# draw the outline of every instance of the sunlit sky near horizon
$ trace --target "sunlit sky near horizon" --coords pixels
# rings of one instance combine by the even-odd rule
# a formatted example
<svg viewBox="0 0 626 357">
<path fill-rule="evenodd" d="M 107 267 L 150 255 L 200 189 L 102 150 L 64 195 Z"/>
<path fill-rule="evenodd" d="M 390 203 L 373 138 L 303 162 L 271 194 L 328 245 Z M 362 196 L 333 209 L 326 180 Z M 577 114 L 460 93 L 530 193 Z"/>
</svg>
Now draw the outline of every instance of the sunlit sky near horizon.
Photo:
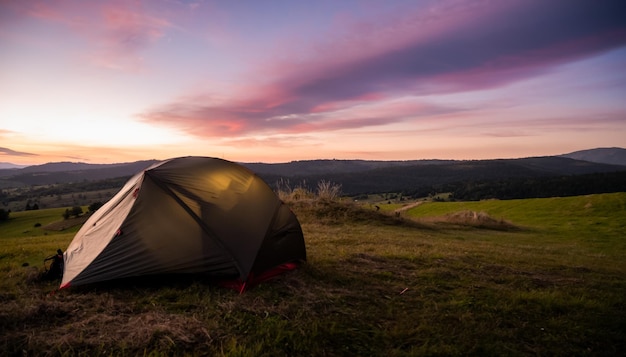
<svg viewBox="0 0 626 357">
<path fill-rule="evenodd" d="M 413 159 L 486 159 L 554 155 L 598 147 L 626 147 L 626 2 L 621 0 L 376 1 L 192 1 L 162 0 L 146 1 L 0 0 L 0 162 L 28 165 L 59 161 L 111 163 L 194 155 L 218 157 L 239 162 L 279 162 L 314 159 L 408 160 Z"/>
</svg>

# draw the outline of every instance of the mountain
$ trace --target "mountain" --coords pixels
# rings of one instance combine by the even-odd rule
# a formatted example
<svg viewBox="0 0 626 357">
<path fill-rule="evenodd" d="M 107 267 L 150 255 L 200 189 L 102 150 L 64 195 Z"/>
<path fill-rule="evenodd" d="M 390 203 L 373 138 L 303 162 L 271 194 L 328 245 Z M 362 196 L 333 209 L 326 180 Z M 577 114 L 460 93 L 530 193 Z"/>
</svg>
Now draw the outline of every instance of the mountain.
<svg viewBox="0 0 626 357">
<path fill-rule="evenodd" d="M 442 176 L 449 179 L 465 175 L 480 177 L 541 176 L 550 175 L 571 175 L 604 172 L 619 171 L 625 169 L 620 166 L 591 162 L 556 156 L 545 156 L 515 159 L 469 160 L 424 160 L 390 161 L 340 160 L 319 160 L 297 161 L 288 163 L 272 164 L 257 163 L 251 164 L 246 163 L 242 164 L 261 176 L 305 179 L 310 178 L 326 178 L 346 176 L 357 174 L 362 178 L 369 174 L 390 173 L 401 176 L 427 176 L 431 173 L 435 176 Z"/>
<path fill-rule="evenodd" d="M 292 186 L 306 186 L 314 191 L 320 181 L 325 181 L 341 185 L 343 193 L 349 195 L 390 192 L 416 192 L 420 194 L 431 192 L 451 192 L 450 185 L 483 185 L 487 182 L 500 182 L 516 180 L 523 182 L 534 182 L 534 186 L 541 187 L 537 180 L 543 180 L 547 178 L 564 178 L 571 181 L 571 177 L 587 175 L 605 175 L 599 178 L 590 176 L 586 180 L 586 187 L 593 185 L 594 181 L 605 180 L 606 184 L 598 183 L 599 189 L 622 190 L 621 186 L 613 184 L 618 176 L 626 174 L 626 166 L 619 164 L 600 162 L 607 161 L 621 163 L 620 155 L 624 155 L 625 149 L 615 148 L 587 150 L 564 155 L 508 159 L 482 160 L 418 160 L 396 161 L 344 160 L 307 160 L 273 164 L 265 163 L 241 163 L 263 178 L 270 186 L 274 186 L 279 182 L 287 183 Z M 0 169 L 0 188 L 76 183 L 81 183 L 116 178 L 127 178 L 157 162 L 157 160 L 147 160 L 128 163 L 106 164 L 94 164 L 62 162 L 31 166 L 19 169 Z"/>
<path fill-rule="evenodd" d="M 562 157 L 564 157 L 591 162 L 626 166 L 626 149 L 615 147 L 610 148 L 600 148 L 585 150 L 578 151 L 567 154 L 559 155 Z"/>
<path fill-rule="evenodd" d="M 145 160 L 136 162 L 109 164 L 94 164 L 62 162 L 31 166 L 20 169 L 0 169 L 0 188 L 7 187 L 17 187 L 27 185 L 44 185 L 62 183 L 70 183 L 101 180 L 112 178 L 125 177 L 129 177 L 159 161 L 157 160 Z"/>
<path fill-rule="evenodd" d="M 21 170 L 21 173 L 30 173 L 53 172 L 63 172 L 74 171 L 91 170 L 96 169 L 117 167 L 129 164 L 128 163 L 108 164 L 91 164 L 79 162 L 54 162 L 40 165 L 34 165 L 26 167 Z"/>
<path fill-rule="evenodd" d="M 6 162 L 0 162 L 0 169 L 20 169 L 26 167 L 26 165 L 17 165 L 12 163 Z"/>
</svg>

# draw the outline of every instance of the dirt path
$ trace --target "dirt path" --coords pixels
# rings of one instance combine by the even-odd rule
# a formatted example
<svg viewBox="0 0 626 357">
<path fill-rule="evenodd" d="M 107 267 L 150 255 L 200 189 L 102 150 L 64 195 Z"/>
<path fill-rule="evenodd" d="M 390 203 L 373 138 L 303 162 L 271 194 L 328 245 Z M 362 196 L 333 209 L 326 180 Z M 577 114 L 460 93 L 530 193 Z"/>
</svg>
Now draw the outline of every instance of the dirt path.
<svg viewBox="0 0 626 357">
<path fill-rule="evenodd" d="M 84 215 L 77 217 L 51 223 L 41 228 L 45 230 L 61 231 L 79 225 L 81 225 L 89 218 L 90 214 L 84 214 Z"/>
<path fill-rule="evenodd" d="M 410 209 L 418 206 L 425 202 L 423 201 L 419 201 L 401 207 L 397 209 L 393 212 L 398 213 L 404 212 Z"/>
</svg>

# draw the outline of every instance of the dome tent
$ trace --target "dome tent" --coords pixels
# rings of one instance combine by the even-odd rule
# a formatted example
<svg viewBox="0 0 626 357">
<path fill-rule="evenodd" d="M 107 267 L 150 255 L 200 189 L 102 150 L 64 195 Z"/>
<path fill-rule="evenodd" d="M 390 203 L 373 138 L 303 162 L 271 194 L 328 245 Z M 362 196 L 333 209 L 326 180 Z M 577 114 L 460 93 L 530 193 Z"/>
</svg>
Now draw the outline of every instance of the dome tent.
<svg viewBox="0 0 626 357">
<path fill-rule="evenodd" d="M 287 269 L 294 269 L 297 264 L 306 260 L 306 251 L 301 227 L 295 215 L 276 195 L 265 182 L 245 167 L 225 160 L 205 157 L 182 157 L 162 161 L 133 176 L 117 194 L 94 213 L 79 230 L 64 253 L 64 271 L 61 288 L 123 278 L 161 274 L 202 273 L 223 281 L 230 281 L 230 286 L 243 291 L 247 285 Z"/>
</svg>

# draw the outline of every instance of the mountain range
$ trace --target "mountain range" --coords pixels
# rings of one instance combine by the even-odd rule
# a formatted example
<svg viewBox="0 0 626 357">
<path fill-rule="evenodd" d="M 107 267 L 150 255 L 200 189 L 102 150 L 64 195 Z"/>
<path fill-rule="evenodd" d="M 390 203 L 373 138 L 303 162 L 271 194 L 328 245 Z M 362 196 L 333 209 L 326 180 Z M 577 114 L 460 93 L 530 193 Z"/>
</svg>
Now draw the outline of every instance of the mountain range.
<svg viewBox="0 0 626 357">
<path fill-rule="evenodd" d="M 410 190 L 421 187 L 457 182 L 473 182 L 493 180 L 584 175 L 600 173 L 626 172 L 626 148 L 598 148 L 561 155 L 510 159 L 474 160 L 417 160 L 395 161 L 351 160 L 311 160 L 272 164 L 268 163 L 239 163 L 255 172 L 271 185 L 279 181 L 289 182 L 293 185 L 316 184 L 321 181 L 327 181 L 341 185 L 343 193 L 352 195 L 376 192 L 396 192 Z M 73 183 L 131 176 L 157 162 L 159 160 L 144 160 L 135 162 L 111 164 L 96 164 L 60 162 L 17 168 L 0 169 L 0 188 Z"/>
</svg>

